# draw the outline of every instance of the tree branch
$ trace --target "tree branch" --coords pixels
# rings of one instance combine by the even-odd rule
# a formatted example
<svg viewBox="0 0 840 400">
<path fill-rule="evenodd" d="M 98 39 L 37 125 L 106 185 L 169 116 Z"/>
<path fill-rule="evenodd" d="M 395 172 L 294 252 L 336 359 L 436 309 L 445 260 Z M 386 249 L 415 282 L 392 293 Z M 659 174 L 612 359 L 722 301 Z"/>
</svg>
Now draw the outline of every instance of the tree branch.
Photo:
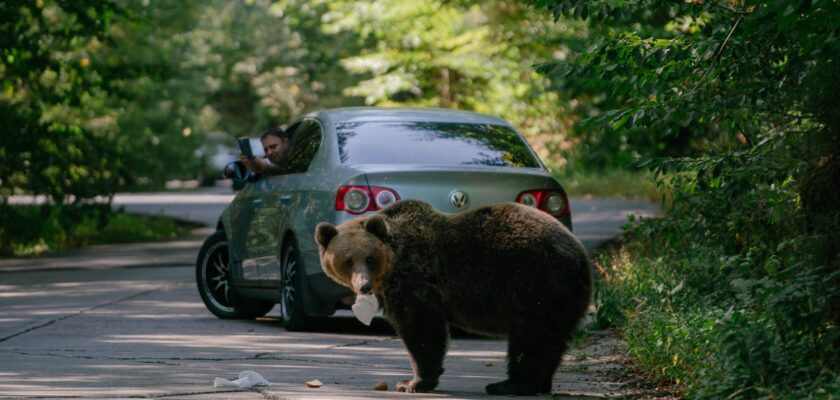
<svg viewBox="0 0 840 400">
<path fill-rule="evenodd" d="M 719 57 L 735 30 L 743 18 L 743 16 L 739 16 L 735 23 L 722 44 L 720 46 L 715 54 L 710 61 L 710 65 L 706 69 L 702 75 L 696 86 L 688 93 L 688 96 L 692 96 L 702 84 L 713 67 L 715 62 Z"/>
</svg>

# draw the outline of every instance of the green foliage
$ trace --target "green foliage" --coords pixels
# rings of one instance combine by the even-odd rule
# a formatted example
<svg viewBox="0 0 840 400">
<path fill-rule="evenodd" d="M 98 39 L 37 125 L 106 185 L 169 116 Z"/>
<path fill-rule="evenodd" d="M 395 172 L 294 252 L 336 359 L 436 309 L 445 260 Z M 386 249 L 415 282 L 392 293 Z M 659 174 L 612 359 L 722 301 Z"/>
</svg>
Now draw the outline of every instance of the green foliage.
<svg viewBox="0 0 840 400">
<path fill-rule="evenodd" d="M 562 33 L 564 27 L 553 26 L 549 19 L 520 4 L 496 1 L 478 3 L 470 1 L 411 1 L 380 0 L 368 2 L 340 1 L 322 1 L 330 11 L 323 15 L 325 33 L 352 33 L 357 39 L 358 52 L 343 58 L 340 63 L 357 78 L 356 83 L 343 90 L 345 95 L 362 97 L 367 105 L 438 107 L 464 109 L 501 116 L 522 130 L 543 158 L 551 165 L 562 166 L 565 162 L 561 151 L 571 145 L 565 135 L 570 122 L 563 114 L 565 106 L 558 94 L 545 89 L 549 82 L 533 70 L 532 64 L 551 56 L 546 43 Z"/>
<path fill-rule="evenodd" d="M 103 227 L 96 226 L 88 221 L 76 226 L 72 236 L 77 243 L 82 245 L 107 244 L 170 240 L 179 238 L 198 226 L 194 223 L 175 220 L 165 217 L 138 215 L 119 211 L 109 218 L 108 223 Z"/>
<path fill-rule="evenodd" d="M 110 146 L 114 133 L 109 110 L 102 108 L 102 84 L 100 76 L 86 53 L 97 45 L 107 32 L 117 9 L 110 3 L 98 1 L 29 2 L 3 2 L 0 6 L 0 112 L 3 128 L 0 138 L 0 196 L 5 197 L 17 191 L 42 193 L 59 203 L 66 199 L 76 202 L 99 195 L 109 195 L 119 184 L 119 176 L 123 169 L 119 160 L 120 150 Z"/>
<path fill-rule="evenodd" d="M 669 196 L 663 201 L 667 214 L 661 219 L 643 221 L 629 228 L 630 241 L 623 251 L 602 261 L 602 275 L 596 290 L 600 323 L 622 325 L 632 354 L 642 366 L 662 379 L 685 385 L 688 398 L 814 398 L 840 395 L 840 275 L 839 250 L 840 200 L 836 184 L 840 178 L 840 144 L 837 56 L 840 52 L 840 9 L 836 1 L 690 1 L 680 2 L 596 0 L 582 1 L 538 1 L 558 18 L 588 19 L 590 35 L 573 44 L 569 58 L 541 66 L 562 91 L 589 101 L 580 109 L 586 117 L 575 132 L 581 140 L 582 162 L 603 169 L 637 159 L 636 165 L 650 168 L 658 186 Z"/>
<path fill-rule="evenodd" d="M 110 90 L 118 95 L 122 112 L 119 116 L 120 144 L 131 149 L 130 160 L 134 171 L 133 187 L 160 187 L 166 179 L 201 179 L 219 174 L 219 170 L 208 170 L 206 164 L 216 151 L 215 145 L 231 145 L 236 136 L 256 136 L 268 126 L 285 124 L 293 117 L 316 106 L 330 106 L 342 98 L 335 84 L 347 75 L 338 64 L 338 47 L 328 46 L 319 29 L 320 11 L 302 2 L 275 2 L 265 0 L 244 2 L 211 1 L 200 4 L 185 2 L 164 2 L 151 5 L 136 1 L 126 2 L 127 17 L 116 21 L 108 45 L 101 48 L 99 58 L 106 60 L 112 74 L 108 80 Z"/>
<path fill-rule="evenodd" d="M 95 244 L 123 243 L 174 239 L 195 228 L 194 224 L 177 221 L 167 218 L 135 215 L 123 212 L 113 212 L 108 204 L 69 206 L 55 206 L 47 204 L 39 206 L 20 206 L 0 205 L 0 239 L 0 257 L 33 255 L 48 252 L 55 252 Z"/>
<path fill-rule="evenodd" d="M 320 10 L 303 1 L 272 2 L 267 0 L 243 2 L 210 1 L 199 4 L 184 2 L 150 2 L 131 0 L 115 2 L 47 0 L 27 3 L 3 2 L 0 28 L 3 51 L 0 70 L 0 111 L 5 125 L 0 141 L 0 197 L 16 194 L 45 194 L 57 203 L 66 201 L 80 203 L 97 196 L 108 197 L 118 190 L 162 187 L 167 179 L 204 178 L 207 163 L 217 144 L 231 145 L 234 136 L 254 135 L 270 125 L 286 123 L 294 116 L 316 107 L 358 104 L 340 93 L 348 75 L 337 61 L 354 47 L 333 46 L 331 40 L 343 40 L 343 35 L 324 36 L 320 28 Z"/>
<path fill-rule="evenodd" d="M 694 398 L 805 398 L 840 394 L 837 371 L 840 366 L 840 328 L 832 317 L 831 301 L 840 295 L 840 272 L 814 250 L 827 239 L 821 234 L 806 234 L 800 206 L 791 180 L 782 176 L 756 186 L 748 179 L 753 173 L 738 169 L 731 178 L 725 173 L 703 173 L 700 180 L 681 177 L 672 181 L 674 200 L 666 218 L 642 221 L 630 230 L 631 242 L 622 252 L 602 261 L 603 274 L 597 292 L 599 307 L 598 320 L 603 324 L 622 324 L 631 353 L 641 365 L 663 379 L 688 386 L 687 396 Z M 691 163 L 697 175 L 710 164 L 731 165 L 735 160 L 703 160 Z"/>
<path fill-rule="evenodd" d="M 590 36 L 573 43 L 575 50 L 564 62 L 543 64 L 541 70 L 554 78 L 559 90 L 591 100 L 580 110 L 589 117 L 578 132 L 582 136 L 584 157 L 596 166 L 623 166 L 632 157 L 687 155 L 699 150 L 729 148 L 741 141 L 758 142 L 757 133 L 774 126 L 778 128 L 794 119 L 810 119 L 812 111 L 798 108 L 796 115 L 786 111 L 813 94 L 807 87 L 817 71 L 837 63 L 831 59 L 837 52 L 836 34 L 840 25 L 836 1 L 828 0 L 807 2 L 719 1 L 695 1 L 677 2 L 596 0 L 590 1 L 566 1 L 538 1 L 549 8 L 557 18 L 590 18 Z M 824 111 L 837 108 L 823 106 Z M 828 102 L 836 107 L 836 99 Z"/>
</svg>

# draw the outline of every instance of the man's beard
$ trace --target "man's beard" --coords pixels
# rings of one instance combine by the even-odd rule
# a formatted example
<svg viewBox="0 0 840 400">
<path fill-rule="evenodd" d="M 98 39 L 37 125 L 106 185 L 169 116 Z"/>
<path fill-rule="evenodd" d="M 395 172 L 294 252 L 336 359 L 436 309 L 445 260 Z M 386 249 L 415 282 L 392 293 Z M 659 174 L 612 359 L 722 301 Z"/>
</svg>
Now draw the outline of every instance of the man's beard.
<svg viewBox="0 0 840 400">
<path fill-rule="evenodd" d="M 277 153 L 276 153 L 269 157 L 268 158 L 271 163 L 277 165 L 281 163 L 283 159 L 287 157 L 288 153 L 288 149 L 285 150 L 281 152 Z"/>
</svg>

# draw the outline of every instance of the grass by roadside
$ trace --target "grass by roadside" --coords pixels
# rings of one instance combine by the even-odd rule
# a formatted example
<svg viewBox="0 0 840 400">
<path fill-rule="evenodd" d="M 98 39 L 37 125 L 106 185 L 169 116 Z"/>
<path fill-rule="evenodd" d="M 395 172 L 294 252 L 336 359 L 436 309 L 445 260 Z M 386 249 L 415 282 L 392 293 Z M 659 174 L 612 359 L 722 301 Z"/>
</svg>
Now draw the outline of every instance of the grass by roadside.
<svg viewBox="0 0 840 400">
<path fill-rule="evenodd" d="M 149 216 L 118 211 L 114 212 L 99 210 L 94 212 L 88 211 L 80 215 L 68 215 L 66 208 L 50 206 L 38 206 L 23 205 L 2 207 L 0 231 L 0 258 L 41 255 L 92 245 L 126 243 L 167 240 L 182 236 L 198 226 L 194 223 L 156 216 Z"/>
<path fill-rule="evenodd" d="M 574 172 L 558 171 L 553 174 L 559 180 L 569 195 L 577 197 L 588 196 L 599 198 L 619 197 L 630 198 L 642 198 L 657 202 L 661 200 L 661 193 L 647 173 L 622 170 L 613 170 L 601 172 Z"/>
<path fill-rule="evenodd" d="M 77 229 L 76 233 L 87 245 L 100 244 L 126 243 L 172 239 L 177 238 L 200 226 L 199 224 L 165 217 L 136 214 L 121 212 L 114 215 L 103 229 L 99 231 L 89 224 L 81 226 Z"/>
</svg>

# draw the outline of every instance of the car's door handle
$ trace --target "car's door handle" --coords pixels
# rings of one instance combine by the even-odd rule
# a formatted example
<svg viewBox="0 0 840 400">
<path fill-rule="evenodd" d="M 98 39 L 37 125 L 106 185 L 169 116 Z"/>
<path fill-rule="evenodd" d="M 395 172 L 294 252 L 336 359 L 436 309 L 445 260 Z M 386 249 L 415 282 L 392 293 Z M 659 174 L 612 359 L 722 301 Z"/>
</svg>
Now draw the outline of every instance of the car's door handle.
<svg viewBox="0 0 840 400">
<path fill-rule="evenodd" d="M 284 205 L 288 205 L 292 202 L 293 198 L 291 195 L 284 195 L 279 197 L 279 201 Z"/>
<path fill-rule="evenodd" d="M 260 208 L 262 205 L 262 199 L 255 199 L 252 203 L 254 208 Z"/>
</svg>

